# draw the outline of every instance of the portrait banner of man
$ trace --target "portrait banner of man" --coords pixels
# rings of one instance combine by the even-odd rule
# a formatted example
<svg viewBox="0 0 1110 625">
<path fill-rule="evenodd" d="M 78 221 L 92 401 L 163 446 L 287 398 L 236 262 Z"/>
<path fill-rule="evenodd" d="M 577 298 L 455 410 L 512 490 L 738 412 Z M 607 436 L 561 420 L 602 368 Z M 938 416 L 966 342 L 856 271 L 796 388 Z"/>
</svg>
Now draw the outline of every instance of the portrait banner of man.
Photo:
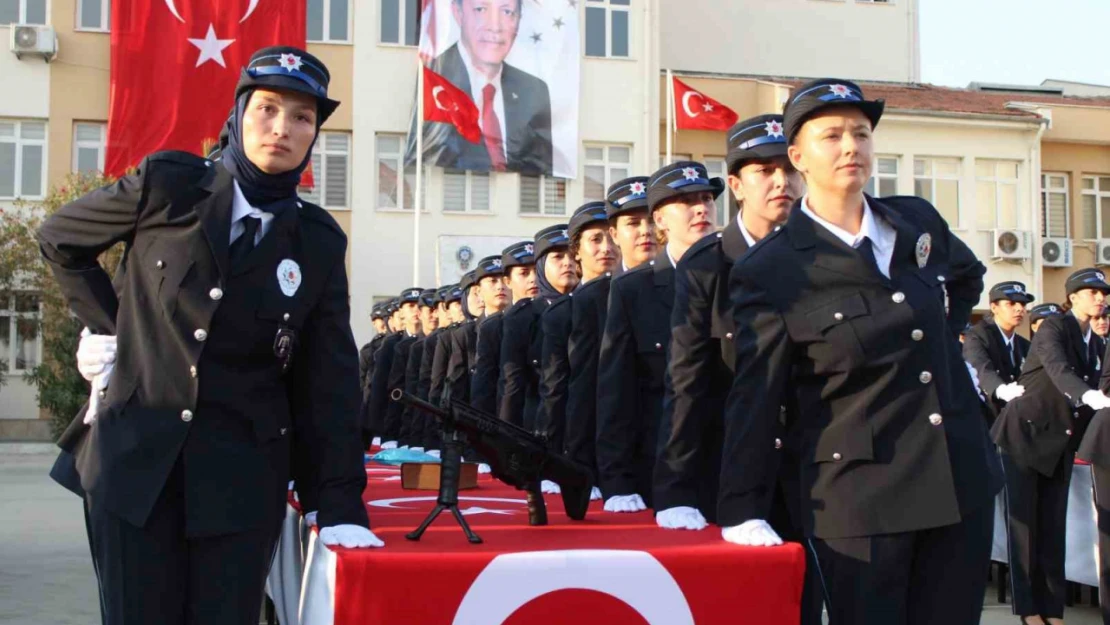
<svg viewBox="0 0 1110 625">
<path fill-rule="evenodd" d="M 424 122 L 424 163 L 452 169 L 483 171 L 506 171 L 574 178 L 577 171 L 577 143 L 580 55 L 578 3 L 552 0 L 423 0 L 420 51 L 426 65 L 471 97 L 478 110 L 482 135 L 477 142 L 468 141 L 450 123 Z M 415 161 L 415 135 L 410 132 L 405 161 Z"/>
</svg>

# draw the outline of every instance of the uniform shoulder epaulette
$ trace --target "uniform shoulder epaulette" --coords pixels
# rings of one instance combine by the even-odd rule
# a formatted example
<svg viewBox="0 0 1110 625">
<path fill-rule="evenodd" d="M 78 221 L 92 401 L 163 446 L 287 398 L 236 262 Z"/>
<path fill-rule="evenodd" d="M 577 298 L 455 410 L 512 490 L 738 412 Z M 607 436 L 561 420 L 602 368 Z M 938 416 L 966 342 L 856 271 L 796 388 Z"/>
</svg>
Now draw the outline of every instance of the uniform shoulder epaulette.
<svg viewBox="0 0 1110 625">
<path fill-rule="evenodd" d="M 568 294 L 569 295 L 564 295 L 556 299 L 550 304 L 547 307 L 544 311 L 544 315 L 545 314 L 554 309 L 568 305 L 573 301 L 572 295 Z"/>
<path fill-rule="evenodd" d="M 577 293 L 576 297 L 581 297 L 589 295 L 601 285 L 612 280 L 612 274 L 607 274 L 596 278 L 584 284 L 575 291 Z"/>
<path fill-rule="evenodd" d="M 679 265 L 689 260 L 706 252 L 706 250 L 712 250 L 719 249 L 721 245 L 721 241 L 722 233 L 716 232 L 705 236 L 698 240 L 683 256 L 679 261 Z"/>
<path fill-rule="evenodd" d="M 328 228 L 341 237 L 346 241 L 346 234 L 332 215 L 322 208 L 310 202 L 299 199 L 299 215 L 311 221 L 322 225 Z"/>
<path fill-rule="evenodd" d="M 643 263 L 638 266 L 627 271 L 618 276 L 613 279 L 613 285 L 615 286 L 633 278 L 633 276 L 637 276 L 642 275 L 646 272 L 654 271 L 654 266 L 655 260 Z"/>
<path fill-rule="evenodd" d="M 202 169 L 206 169 L 212 166 L 213 162 L 198 155 L 183 151 L 177 150 L 164 150 L 149 155 L 146 159 L 149 162 L 170 162 L 183 165 L 188 165 Z"/>
<path fill-rule="evenodd" d="M 491 314 L 482 319 L 479 326 L 483 325 L 488 322 L 498 320 L 503 316 L 503 311 L 498 311 Z"/>
<path fill-rule="evenodd" d="M 512 305 L 504 314 L 506 318 L 517 315 L 522 310 L 530 306 L 532 299 L 528 298 L 519 301 Z"/>
<path fill-rule="evenodd" d="M 738 260 L 738 264 L 745 265 L 749 264 L 757 259 L 761 259 L 765 254 L 765 250 L 775 247 L 775 241 L 784 236 L 788 227 L 784 225 L 774 230 L 754 245 Z"/>
</svg>

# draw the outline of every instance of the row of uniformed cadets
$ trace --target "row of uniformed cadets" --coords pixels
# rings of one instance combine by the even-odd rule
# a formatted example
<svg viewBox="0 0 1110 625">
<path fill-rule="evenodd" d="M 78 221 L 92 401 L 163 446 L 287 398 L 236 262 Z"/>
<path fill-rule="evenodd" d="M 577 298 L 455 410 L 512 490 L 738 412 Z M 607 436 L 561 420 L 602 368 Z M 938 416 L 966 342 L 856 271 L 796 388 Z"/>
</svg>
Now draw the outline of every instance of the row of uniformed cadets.
<svg viewBox="0 0 1110 625">
<path fill-rule="evenodd" d="M 914 197 L 871 198 L 863 193 L 873 162 L 872 134 L 884 109 L 850 81 L 821 79 L 798 88 L 782 116 L 766 115 L 742 121 L 727 132 L 728 185 L 742 210 L 722 232 L 714 234 L 715 200 L 725 187 L 699 163 L 684 161 L 612 185 L 605 203 L 586 203 L 570 219 L 481 262 L 461 297 L 481 299 L 458 329 L 467 356 L 448 375 L 479 409 L 547 436 L 553 447 L 595 469 L 605 511 L 617 513 L 652 509 L 664 528 L 700 530 L 715 522 L 728 542 L 753 546 L 781 545 L 782 538 L 806 542 L 807 576 L 802 599 L 802 623 L 819 623 L 823 602 L 833 623 L 977 622 L 981 610 L 991 547 L 994 495 L 1008 482 L 1008 515 L 1026 526 L 1012 533 L 1016 612 L 1031 623 L 1059 618 L 1062 542 L 1044 528 L 1061 526 L 1071 459 L 1092 409 L 1110 407 L 1110 399 L 1097 390 L 1102 343 L 1088 329 L 1104 312 L 1105 279 L 1095 270 L 1078 271 L 1068 282 L 1069 314 L 1052 304 L 1033 309 L 1037 331 L 1031 347 L 1013 334 L 1015 304 L 1025 305 L 1024 286 L 1007 282 L 991 290 L 993 321 L 1003 332 L 976 327 L 969 333 L 964 356 L 958 338 L 982 292 L 985 268 L 927 201 Z M 370 433 L 394 440 L 375 420 L 383 373 L 399 342 L 416 334 L 417 290 L 378 314 L 399 317 L 372 360 L 367 425 Z M 1088 435 L 1098 488 L 1101 466 L 1110 466 L 1110 444 Z"/>
<path fill-rule="evenodd" d="M 964 345 L 965 359 L 977 369 L 981 389 L 988 402 L 992 433 L 998 445 L 1006 482 L 1005 500 L 1013 610 L 1022 622 L 1034 625 L 1062 623 L 1066 594 L 1065 561 L 1068 499 L 1075 455 L 1093 464 L 1096 504 L 1100 513 L 1100 589 L 1105 599 L 1110 565 L 1110 541 L 1101 512 L 1110 496 L 1106 471 L 1110 464 L 1110 430 L 1104 424 L 1110 414 L 1097 412 L 1110 406 L 1103 392 L 1107 386 L 1106 347 L 1106 296 L 1110 287 L 1101 271 L 1091 268 L 1075 271 L 1065 283 L 1067 305 L 1047 303 L 1030 309 L 1032 342 L 1016 333 L 1034 296 L 1019 282 L 1002 282 L 990 291 L 990 316 L 969 329 Z M 1110 612 L 1103 603 L 1104 622 L 1110 623 Z"/>
</svg>

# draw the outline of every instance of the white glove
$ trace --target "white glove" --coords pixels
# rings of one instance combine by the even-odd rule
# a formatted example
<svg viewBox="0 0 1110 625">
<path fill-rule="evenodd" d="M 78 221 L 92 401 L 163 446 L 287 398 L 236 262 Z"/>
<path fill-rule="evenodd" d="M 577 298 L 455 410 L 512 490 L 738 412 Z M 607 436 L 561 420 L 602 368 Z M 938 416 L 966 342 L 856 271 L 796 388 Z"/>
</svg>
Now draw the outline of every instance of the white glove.
<svg viewBox="0 0 1110 625">
<path fill-rule="evenodd" d="M 592 488 L 590 496 L 590 501 L 597 501 L 602 499 L 602 493 L 599 488 L 596 486 Z"/>
<path fill-rule="evenodd" d="M 330 527 L 320 528 L 319 537 L 323 544 L 329 546 L 340 546 L 348 548 L 384 547 L 384 542 L 368 529 L 358 525 L 344 524 Z"/>
<path fill-rule="evenodd" d="M 1084 393 L 1081 399 L 1082 403 L 1090 407 L 1095 410 L 1100 410 L 1106 408 L 1110 408 L 1110 397 L 1108 397 L 1100 391 L 1096 390 L 1091 390 Z"/>
<path fill-rule="evenodd" d="M 548 480 L 543 480 L 541 483 L 541 492 L 545 494 L 561 494 L 561 490 L 558 484 Z"/>
<path fill-rule="evenodd" d="M 402 445 L 397 449 L 406 450 L 410 449 L 411 448 L 407 445 Z"/>
<path fill-rule="evenodd" d="M 409 447 L 412 451 L 424 453 L 424 451 L 425 451 L 423 447 L 414 447 Z"/>
<path fill-rule="evenodd" d="M 380 447 L 384 450 L 395 449 L 397 448 L 397 441 L 387 441 L 382 443 Z"/>
<path fill-rule="evenodd" d="M 965 361 L 965 365 L 972 382 L 973 387 L 977 393 L 980 393 L 980 383 L 978 375 L 976 370 L 969 362 Z"/>
<path fill-rule="evenodd" d="M 644 511 L 647 507 L 642 498 L 639 494 L 632 494 L 630 495 L 619 495 L 610 497 L 604 504 L 604 510 L 608 512 L 625 513 Z"/>
<path fill-rule="evenodd" d="M 318 511 L 313 511 L 306 514 L 304 518 L 305 525 L 308 527 L 315 527 L 317 524 L 317 519 Z"/>
<path fill-rule="evenodd" d="M 722 528 L 722 537 L 726 542 L 747 546 L 775 546 L 784 544 L 782 540 L 766 521 L 758 519 L 753 519 L 736 526 Z"/>
<path fill-rule="evenodd" d="M 478 474 L 491 474 L 491 468 L 488 464 L 484 463 L 479 463 L 478 468 Z"/>
<path fill-rule="evenodd" d="M 995 392 L 995 396 L 1001 401 L 1010 402 L 1017 398 L 1022 396 L 1025 390 L 1023 386 L 1015 382 L 1014 382 L 998 386 Z"/>
<path fill-rule="evenodd" d="M 78 369 L 82 376 L 88 381 L 92 381 L 95 376 L 105 372 L 115 363 L 117 352 L 117 337 L 113 335 L 94 335 L 85 327 L 82 332 L 76 356 Z"/>
<path fill-rule="evenodd" d="M 663 528 L 668 529 L 702 530 L 708 526 L 708 523 L 702 514 L 696 508 L 685 506 L 680 506 L 666 509 L 656 513 L 656 518 L 657 525 Z"/>
<path fill-rule="evenodd" d="M 376 446 L 380 447 L 381 443 L 382 442 L 380 437 L 374 437 L 371 444 L 372 446 Z"/>
<path fill-rule="evenodd" d="M 436 458 L 441 458 L 441 454 L 440 450 L 434 449 L 433 450 L 429 450 L 425 453 Z"/>
</svg>

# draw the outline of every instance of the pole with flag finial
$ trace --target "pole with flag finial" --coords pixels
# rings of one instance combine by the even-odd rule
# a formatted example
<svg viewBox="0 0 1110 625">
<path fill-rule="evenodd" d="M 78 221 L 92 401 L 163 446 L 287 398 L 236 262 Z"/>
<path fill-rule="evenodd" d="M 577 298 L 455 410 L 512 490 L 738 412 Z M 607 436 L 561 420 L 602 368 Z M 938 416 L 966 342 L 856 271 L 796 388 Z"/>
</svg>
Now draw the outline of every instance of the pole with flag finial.
<svg viewBox="0 0 1110 625">
<path fill-rule="evenodd" d="M 666 93 L 667 102 L 666 107 L 666 156 L 664 165 L 671 164 L 673 157 L 673 139 L 674 93 L 673 78 L 671 70 L 667 68 L 666 73 L 667 80 Z"/>
<path fill-rule="evenodd" d="M 418 75 L 416 129 L 416 167 L 414 196 L 413 245 L 413 285 L 420 285 L 420 219 L 422 208 L 423 133 L 424 123 L 424 68 L 423 61 L 417 55 Z M 403 186 L 404 173 L 402 170 L 401 178 Z"/>
</svg>

